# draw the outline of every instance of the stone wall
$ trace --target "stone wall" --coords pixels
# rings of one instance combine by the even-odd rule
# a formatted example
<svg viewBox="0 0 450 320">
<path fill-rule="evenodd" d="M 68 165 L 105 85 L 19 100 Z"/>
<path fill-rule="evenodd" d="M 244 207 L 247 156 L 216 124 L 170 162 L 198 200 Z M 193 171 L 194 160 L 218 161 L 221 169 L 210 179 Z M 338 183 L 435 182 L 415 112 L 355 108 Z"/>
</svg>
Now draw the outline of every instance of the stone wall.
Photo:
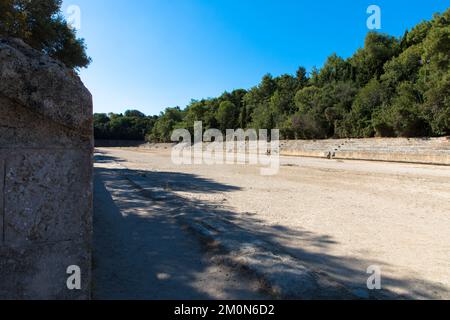
<svg viewBox="0 0 450 320">
<path fill-rule="evenodd" d="M 92 97 L 75 73 L 60 63 L 32 49 L 18 39 L 0 39 L 0 299 L 90 299 L 91 280 L 92 190 L 92 153 L 93 149 L 92 126 Z M 81 270 L 81 290 L 69 290 L 66 283 L 68 278 L 67 268 L 73 265 L 79 266 Z"/>
<path fill-rule="evenodd" d="M 323 158 L 349 160 L 362 160 L 377 161 L 398 162 L 443 165 L 450 165 L 450 140 L 447 136 L 442 138 L 378 138 L 362 139 L 312 140 L 282 141 L 280 147 L 280 154 L 287 156 L 316 157 Z"/>
<path fill-rule="evenodd" d="M 320 158 L 343 160 L 359 160 L 412 163 L 438 165 L 450 165 L 450 137 L 442 137 L 440 138 L 379 138 L 357 139 L 339 139 L 317 140 L 290 140 L 280 141 L 280 155 L 285 156 L 290 156 Z M 166 143 L 147 143 L 138 146 L 138 148 L 170 151 L 174 144 Z M 204 150 L 209 145 L 206 143 L 203 146 Z"/>
</svg>

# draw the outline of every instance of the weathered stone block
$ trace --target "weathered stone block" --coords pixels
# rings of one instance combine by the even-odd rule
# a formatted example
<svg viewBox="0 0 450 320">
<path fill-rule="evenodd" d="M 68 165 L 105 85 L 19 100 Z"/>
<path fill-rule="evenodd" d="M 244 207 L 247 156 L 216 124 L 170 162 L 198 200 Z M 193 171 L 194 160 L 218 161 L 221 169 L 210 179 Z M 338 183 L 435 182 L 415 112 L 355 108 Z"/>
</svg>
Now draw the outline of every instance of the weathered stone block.
<svg viewBox="0 0 450 320">
<path fill-rule="evenodd" d="M 0 298 L 5 299 L 59 299 L 63 298 L 68 299 L 90 299 L 90 290 L 68 290 L 66 284 L 68 276 L 66 272 L 68 266 L 75 265 L 79 266 L 82 270 L 81 277 L 81 288 L 90 288 L 91 266 L 90 250 L 85 241 L 73 242 L 75 241 L 62 241 L 64 242 L 46 243 L 38 243 L 27 246 L 0 246 L 0 271 Z"/>
<path fill-rule="evenodd" d="M 3 160 L 0 154 L 0 156 L 0 243 L 3 243 L 4 239 L 4 229 L 3 225 L 4 217 L 4 195 L 3 197 L 4 191 L 5 170 L 4 159 Z"/>
<path fill-rule="evenodd" d="M 92 210 L 91 199 L 92 193 L 85 179 L 90 176 L 91 158 L 89 154 L 70 149 L 46 150 L 41 150 L 7 151 L 7 157 L 4 192 L 4 234 L 5 244 L 14 244 L 34 242 L 63 241 L 74 239 L 85 238 L 91 232 L 89 223 Z"/>
<path fill-rule="evenodd" d="M 0 96 L 0 133 L 2 148 L 40 148 L 52 149 L 61 148 L 77 148 L 92 149 L 91 136 L 80 135 L 76 128 L 72 129 L 61 125 L 37 113 L 30 112 L 29 109 Z"/>
<path fill-rule="evenodd" d="M 92 97 L 74 72 L 66 68 L 60 63 L 32 49 L 19 40 L 0 38 L 0 299 L 90 299 L 91 280 L 92 188 L 92 154 L 93 150 L 92 109 Z M 67 286 L 67 267 L 76 265 L 81 269 L 81 289 L 71 290 Z"/>
</svg>

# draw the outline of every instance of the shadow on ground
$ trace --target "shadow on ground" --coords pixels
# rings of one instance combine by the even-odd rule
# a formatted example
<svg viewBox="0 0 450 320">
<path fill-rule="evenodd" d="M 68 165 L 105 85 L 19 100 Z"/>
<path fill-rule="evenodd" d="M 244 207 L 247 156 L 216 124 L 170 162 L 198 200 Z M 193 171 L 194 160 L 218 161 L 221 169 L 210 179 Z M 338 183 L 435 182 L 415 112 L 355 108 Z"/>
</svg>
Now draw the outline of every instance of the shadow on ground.
<svg viewBox="0 0 450 320">
<path fill-rule="evenodd" d="M 442 286 L 416 279 L 404 279 L 382 277 L 383 288 L 396 287 L 408 293 L 400 297 L 387 290 L 369 292 L 366 286 L 368 266 L 375 265 L 382 262 L 367 260 L 359 260 L 346 256 L 335 256 L 328 253 L 330 248 L 339 245 L 331 236 L 315 234 L 306 230 L 292 229 L 280 225 L 266 226 L 254 214 L 243 215 L 224 208 L 222 204 L 201 201 L 180 196 L 177 192 L 184 191 L 209 194 L 239 191 L 239 187 L 226 185 L 191 174 L 168 172 L 155 172 L 125 169 L 96 168 L 96 176 L 102 179 L 100 191 L 113 195 L 117 203 L 124 203 L 124 208 L 114 207 L 107 211 L 98 209 L 102 204 L 96 204 L 94 227 L 95 248 L 94 253 L 96 283 L 114 283 L 110 277 L 116 277 L 118 282 L 112 285 L 125 289 L 112 298 L 139 298 L 143 296 L 126 290 L 132 286 L 126 283 L 119 283 L 124 279 L 129 279 L 129 273 L 133 273 L 135 292 L 148 292 L 147 297 L 151 298 L 155 288 L 149 288 L 148 283 L 138 280 L 144 277 L 158 275 L 159 279 L 150 283 L 156 287 L 169 274 L 184 274 L 180 279 L 173 279 L 173 286 L 162 286 L 168 292 L 160 292 L 157 298 L 176 299 L 209 299 L 215 297 L 190 284 L 205 270 L 205 265 L 196 261 L 197 255 L 180 260 L 191 262 L 187 265 L 180 266 L 178 259 L 167 261 L 157 260 L 162 256 L 159 250 L 173 250 L 174 246 L 166 248 L 165 242 L 174 243 L 182 256 L 184 243 L 177 243 L 180 239 L 169 231 L 177 224 L 177 217 L 181 216 L 199 223 L 206 219 L 216 218 L 226 221 L 228 236 L 241 236 L 244 246 L 247 239 L 257 239 L 299 260 L 304 265 L 323 275 L 339 282 L 361 297 L 386 299 L 409 298 L 433 299 L 448 295 L 448 290 Z M 286 239 L 294 237 L 315 250 L 306 250 L 301 247 L 292 247 L 281 244 L 280 240 Z M 96 163 L 118 163 L 120 159 L 104 154 L 96 156 Z M 313 299 L 318 298 L 339 298 L 333 296 L 329 297 L 326 292 L 318 292 L 317 295 L 297 298 Z M 140 215 L 122 215 L 130 209 L 142 210 L 144 200 L 146 210 Z M 130 177 L 146 182 L 144 190 L 137 188 Z M 242 296 L 246 297 L 246 292 L 240 292 L 237 287 L 229 296 L 237 297 Z M 157 219 L 159 224 L 166 225 L 158 230 L 150 225 Z M 124 252 L 117 250 L 125 244 L 134 252 Z M 102 268 L 108 269 L 107 263 L 113 264 L 106 273 L 102 272 Z M 102 285 L 101 291 L 112 289 Z M 121 220 L 120 223 L 111 223 L 114 219 Z M 105 250 L 112 250 L 107 254 L 99 252 Z M 104 243 L 112 238 L 114 243 Z M 130 224 L 126 229 L 123 224 Z"/>
</svg>

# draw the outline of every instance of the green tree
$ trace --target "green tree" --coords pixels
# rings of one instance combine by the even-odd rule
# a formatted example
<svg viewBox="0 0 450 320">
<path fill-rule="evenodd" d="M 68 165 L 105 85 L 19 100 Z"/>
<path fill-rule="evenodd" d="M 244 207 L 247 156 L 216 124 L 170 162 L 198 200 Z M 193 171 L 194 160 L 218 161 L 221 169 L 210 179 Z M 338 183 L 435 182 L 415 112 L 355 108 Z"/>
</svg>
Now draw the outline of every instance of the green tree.
<svg viewBox="0 0 450 320">
<path fill-rule="evenodd" d="M 336 130 L 339 137 L 371 137 L 375 135 L 375 130 L 372 124 L 372 114 L 384 105 L 388 99 L 387 91 L 385 86 L 377 80 L 373 78 L 364 88 L 360 90 L 353 103 L 351 111 L 347 113 L 342 121 L 338 121 Z"/>
<path fill-rule="evenodd" d="M 431 80 L 432 85 L 424 94 L 424 99 L 425 101 L 423 106 L 425 114 L 432 128 L 432 134 L 437 136 L 446 135 L 450 135 L 450 71 L 445 75 L 438 79 Z"/>
<path fill-rule="evenodd" d="M 355 79 L 359 86 L 363 87 L 365 85 L 373 78 L 379 79 L 383 72 L 383 68 L 384 64 L 395 56 L 399 54 L 400 50 L 400 45 L 398 40 L 391 36 L 374 32 L 371 32 L 366 36 L 364 48 L 358 50 L 350 60 L 350 62 L 355 70 L 354 69 Z"/>
<path fill-rule="evenodd" d="M 335 54 L 334 54 L 329 57 L 320 71 L 317 77 L 317 83 L 320 87 L 331 82 L 342 81 L 346 81 L 351 80 L 352 76 L 352 68 L 351 64 Z"/>
<path fill-rule="evenodd" d="M 91 60 L 86 53 L 86 46 L 83 39 L 76 38 L 76 31 L 68 25 L 61 13 L 61 8 L 62 0 L 0 0 L 0 35 L 10 37 L 17 37 L 22 39 L 32 47 L 64 63 L 68 68 L 77 69 L 86 67 L 90 64 Z"/>
<path fill-rule="evenodd" d="M 296 73 L 296 77 L 299 87 L 298 89 L 300 89 L 308 85 L 309 79 L 306 68 L 302 67 L 299 67 Z"/>
<path fill-rule="evenodd" d="M 178 107 L 173 108 L 168 108 L 164 111 L 156 122 L 151 132 L 147 135 L 146 140 L 154 142 L 171 142 L 171 137 L 172 133 L 175 128 L 179 128 L 180 123 L 182 122 L 184 117 L 184 112 Z"/>
<path fill-rule="evenodd" d="M 221 101 L 219 108 L 217 112 L 216 118 L 220 128 L 223 132 L 228 129 L 236 129 L 238 111 L 236 108 L 235 104 L 230 101 L 223 101 L 222 103 Z"/>
<path fill-rule="evenodd" d="M 402 81 L 406 81 L 417 82 L 419 75 L 419 71 L 422 65 L 422 59 L 423 51 L 422 46 L 415 45 L 410 47 L 403 52 L 397 57 L 395 57 L 384 65 L 384 73 L 381 77 L 381 80 L 389 86 L 389 87 L 394 88 Z"/>
<path fill-rule="evenodd" d="M 418 82 L 424 97 L 424 108 L 434 135 L 450 135 L 450 8 L 441 15 L 436 15 L 431 22 L 431 27 L 426 36 L 423 42 L 424 54 L 422 58 L 424 65 L 421 69 Z"/>
<path fill-rule="evenodd" d="M 293 120 L 297 127 L 296 132 L 302 138 L 306 139 L 327 138 L 330 129 L 330 125 L 327 120 L 325 114 L 325 110 L 331 106 L 332 106 L 332 102 L 330 101 L 330 97 L 324 89 L 313 86 L 301 89 L 297 92 L 295 98 L 295 103 L 298 109 L 298 111 L 294 117 Z"/>
<path fill-rule="evenodd" d="M 109 134 L 109 126 L 110 118 L 104 113 L 96 113 L 98 114 L 94 114 L 94 135 L 96 139 L 109 139 L 110 135 Z"/>
<path fill-rule="evenodd" d="M 146 116 L 146 115 L 138 110 L 127 110 L 124 115 L 125 115 L 125 117 L 141 118 L 145 118 Z"/>
<path fill-rule="evenodd" d="M 424 115 L 420 102 L 419 93 L 412 82 L 404 82 L 399 85 L 397 95 L 393 100 L 390 109 L 387 110 L 387 114 L 391 119 L 391 127 L 394 129 L 396 136 L 406 137 L 425 136 L 430 135 L 430 129 L 427 121 Z"/>
</svg>

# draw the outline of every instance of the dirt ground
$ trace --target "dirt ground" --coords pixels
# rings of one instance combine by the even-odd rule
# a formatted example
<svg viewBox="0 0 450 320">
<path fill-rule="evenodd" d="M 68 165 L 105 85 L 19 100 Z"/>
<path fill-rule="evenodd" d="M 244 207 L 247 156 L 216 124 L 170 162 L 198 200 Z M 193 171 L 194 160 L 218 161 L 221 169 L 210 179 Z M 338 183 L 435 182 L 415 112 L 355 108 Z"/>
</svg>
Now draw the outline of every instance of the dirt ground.
<svg viewBox="0 0 450 320">
<path fill-rule="evenodd" d="M 261 237 L 274 243 L 310 268 L 325 273 L 353 290 L 365 289 L 368 276 L 367 268 L 374 265 L 380 267 L 382 272 L 382 289 L 413 298 L 450 298 L 450 167 L 409 164 L 282 157 L 280 172 L 274 176 L 262 176 L 258 166 L 242 165 L 201 165 L 179 166 L 173 164 L 170 157 L 170 150 L 150 150 L 101 148 L 102 156 L 97 158 L 96 167 L 103 170 L 125 169 L 144 173 L 157 190 L 167 190 L 189 201 L 195 201 L 207 209 L 212 207 L 220 209 L 220 216 L 253 232 L 256 237 Z"/>
<path fill-rule="evenodd" d="M 95 195 L 93 271 L 93 298 L 97 300 L 133 299 L 138 300 L 174 300 L 223 299 L 262 300 L 270 297 L 262 292 L 258 280 L 253 277 L 236 272 L 231 268 L 212 262 L 210 251 L 189 232 L 150 200 L 140 195 L 133 185 L 123 176 L 97 167 L 94 184 Z"/>
</svg>

